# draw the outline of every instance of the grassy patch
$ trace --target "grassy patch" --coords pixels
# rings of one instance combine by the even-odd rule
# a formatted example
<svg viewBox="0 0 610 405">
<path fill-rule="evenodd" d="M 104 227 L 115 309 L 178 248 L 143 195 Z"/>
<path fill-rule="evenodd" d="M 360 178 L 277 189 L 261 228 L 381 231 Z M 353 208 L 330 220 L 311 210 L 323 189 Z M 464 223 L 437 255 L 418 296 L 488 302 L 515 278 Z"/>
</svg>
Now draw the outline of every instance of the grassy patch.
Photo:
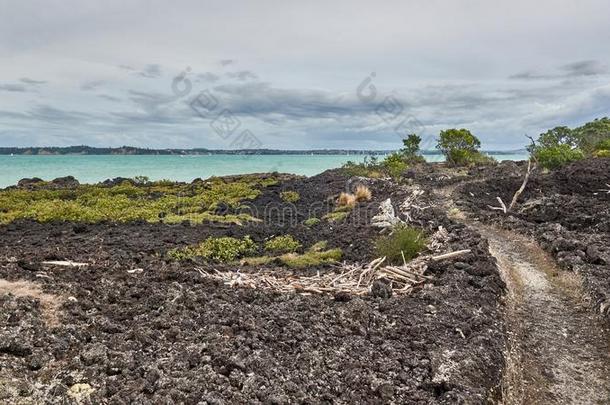
<svg viewBox="0 0 610 405">
<path fill-rule="evenodd" d="M 349 211 L 346 211 L 341 210 L 337 211 L 334 211 L 327 214 L 322 218 L 325 219 L 331 222 L 339 222 L 346 218 L 349 214 Z"/>
<path fill-rule="evenodd" d="M 370 201 L 372 197 L 372 194 L 370 190 L 367 186 L 361 184 L 357 186 L 354 192 L 355 199 L 359 202 L 364 201 Z"/>
<path fill-rule="evenodd" d="M 342 258 L 342 253 L 341 249 L 332 249 L 324 251 L 309 251 L 301 255 L 293 254 L 287 254 L 280 257 L 281 262 L 287 266 L 293 268 L 303 268 L 338 262 Z"/>
<path fill-rule="evenodd" d="M 319 218 L 315 217 L 311 217 L 304 221 L 303 224 L 308 227 L 312 227 L 320 223 L 321 221 Z"/>
<path fill-rule="evenodd" d="M 288 253 L 278 256 L 271 256 L 249 257 L 242 260 L 241 264 L 258 265 L 265 265 L 274 262 L 278 264 L 293 268 L 304 268 L 334 263 L 338 262 L 342 258 L 342 253 L 341 249 L 326 249 L 327 245 L 327 241 L 321 241 L 311 246 L 304 254 Z"/>
<path fill-rule="evenodd" d="M 243 239 L 239 239 L 231 237 L 209 238 L 198 245 L 194 246 L 170 250 L 167 255 L 170 259 L 177 260 L 186 260 L 199 257 L 212 261 L 222 263 L 235 261 L 239 258 L 252 255 L 256 253 L 257 247 L 255 243 L 247 236 Z"/>
<path fill-rule="evenodd" d="M 265 250 L 269 252 L 276 253 L 290 253 L 294 252 L 300 248 L 301 244 L 290 235 L 282 235 L 271 239 L 265 243 Z"/>
<path fill-rule="evenodd" d="M 261 193 L 260 188 L 270 184 L 272 180 L 245 176 L 243 180 L 227 182 L 219 178 L 213 178 L 204 182 L 189 184 L 180 184 L 163 181 L 159 182 L 138 182 L 126 181 L 116 186 L 84 185 L 69 189 L 54 189 L 47 187 L 48 183 L 41 183 L 32 190 L 14 189 L 0 191 L 0 223 L 8 223 L 17 219 L 31 219 L 43 222 L 57 221 L 92 222 L 106 221 L 123 222 L 142 220 L 149 222 L 162 222 L 175 223 L 185 221 L 197 223 L 210 220 L 222 222 L 239 223 L 255 219 L 246 214 L 223 216 L 214 215 L 214 210 L 220 203 L 236 209 L 242 201 L 255 199 Z"/>
<path fill-rule="evenodd" d="M 404 225 L 397 225 L 390 235 L 378 238 L 375 243 L 376 253 L 379 257 L 386 257 L 389 263 L 394 264 L 402 264 L 403 260 L 402 255 L 404 254 L 405 259 L 409 260 L 415 257 L 420 251 L 424 249 L 426 242 L 424 235 L 420 230 Z"/>
<path fill-rule="evenodd" d="M 285 191 L 280 193 L 281 198 L 284 202 L 295 203 L 299 201 L 300 197 L 299 193 L 295 191 Z"/>
</svg>

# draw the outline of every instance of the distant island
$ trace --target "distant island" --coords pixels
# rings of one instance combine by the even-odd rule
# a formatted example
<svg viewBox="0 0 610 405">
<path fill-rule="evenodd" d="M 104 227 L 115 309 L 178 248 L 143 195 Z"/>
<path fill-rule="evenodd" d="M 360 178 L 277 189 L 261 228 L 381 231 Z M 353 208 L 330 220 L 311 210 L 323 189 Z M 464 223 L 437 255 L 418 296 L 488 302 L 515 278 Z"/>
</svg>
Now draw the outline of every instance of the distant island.
<svg viewBox="0 0 610 405">
<path fill-rule="evenodd" d="M 67 147 L 0 147 L 0 155 L 38 155 L 42 156 L 47 155 L 385 155 L 395 151 L 391 150 L 371 150 L 337 149 L 295 150 L 263 149 L 207 149 L 203 148 L 185 149 L 157 149 L 141 148 L 126 146 L 115 148 L 105 148 L 85 146 L 71 146 Z M 526 153 L 526 149 L 517 149 L 519 150 L 501 151 L 486 151 L 486 153 L 497 155 L 507 154 L 519 154 Z M 421 152 L 425 155 L 438 155 L 442 153 L 437 150 L 428 150 Z"/>
</svg>

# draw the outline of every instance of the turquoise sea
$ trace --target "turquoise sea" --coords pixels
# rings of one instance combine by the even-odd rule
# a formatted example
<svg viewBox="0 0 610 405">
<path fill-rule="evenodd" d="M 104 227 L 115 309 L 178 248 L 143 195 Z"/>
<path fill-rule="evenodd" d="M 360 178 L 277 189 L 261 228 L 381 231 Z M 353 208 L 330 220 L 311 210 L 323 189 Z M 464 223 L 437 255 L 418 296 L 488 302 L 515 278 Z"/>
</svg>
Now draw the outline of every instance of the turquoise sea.
<svg viewBox="0 0 610 405">
<path fill-rule="evenodd" d="M 110 178 L 121 177 L 148 176 L 151 180 L 165 179 L 190 182 L 195 178 L 274 171 L 311 176 L 322 172 L 327 169 L 339 167 L 349 160 L 361 162 L 365 155 L 197 155 L 175 156 L 119 155 L 106 155 L 18 156 L 0 155 L 0 188 L 16 184 L 22 178 L 38 177 L 47 180 L 70 175 L 75 177 L 82 183 L 96 183 Z M 497 160 L 526 160 L 526 155 L 496 155 Z M 427 161 L 442 161 L 442 155 L 425 155 Z"/>
</svg>

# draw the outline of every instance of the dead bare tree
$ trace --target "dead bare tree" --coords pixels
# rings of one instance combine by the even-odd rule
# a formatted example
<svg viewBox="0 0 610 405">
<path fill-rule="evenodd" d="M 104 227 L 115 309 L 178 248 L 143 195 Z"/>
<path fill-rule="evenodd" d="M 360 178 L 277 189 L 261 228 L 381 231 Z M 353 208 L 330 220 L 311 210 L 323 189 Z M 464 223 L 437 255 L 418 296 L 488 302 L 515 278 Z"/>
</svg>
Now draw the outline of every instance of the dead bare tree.
<svg viewBox="0 0 610 405">
<path fill-rule="evenodd" d="M 528 160 L 528 165 L 527 170 L 525 174 L 524 179 L 519 189 L 515 193 L 512 198 L 510 205 L 507 207 L 499 196 L 495 198 L 499 201 L 500 205 L 499 207 L 489 206 L 487 207 L 493 210 L 499 210 L 504 212 L 505 214 L 513 210 L 519 198 L 524 191 L 526 187 L 532 172 L 535 169 L 537 161 L 535 157 L 534 150 L 536 146 L 535 140 L 530 136 L 524 135 L 531 140 L 531 145 L 529 149 L 530 153 L 530 157 Z M 531 162 L 534 161 L 534 164 Z"/>
</svg>

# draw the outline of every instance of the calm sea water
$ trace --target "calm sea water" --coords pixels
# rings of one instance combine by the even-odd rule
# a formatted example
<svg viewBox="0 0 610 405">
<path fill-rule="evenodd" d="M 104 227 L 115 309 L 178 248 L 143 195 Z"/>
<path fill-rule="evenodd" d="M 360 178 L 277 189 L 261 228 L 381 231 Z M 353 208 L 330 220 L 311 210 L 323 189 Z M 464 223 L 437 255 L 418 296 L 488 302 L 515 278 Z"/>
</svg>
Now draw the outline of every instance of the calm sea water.
<svg viewBox="0 0 610 405">
<path fill-rule="evenodd" d="M 75 177 L 82 183 L 96 183 L 110 178 L 121 177 L 148 176 L 151 180 L 166 179 L 180 181 L 191 181 L 195 178 L 274 171 L 310 176 L 320 173 L 327 169 L 339 167 L 349 160 L 361 162 L 365 155 L 257 155 L 249 156 L 227 155 L 173 156 L 125 156 L 121 155 L 75 156 L 14 156 L 0 155 L 0 188 L 15 184 L 22 178 L 38 177 L 47 180 L 70 175 Z M 526 160 L 526 155 L 497 155 L 497 160 Z M 438 155 L 426 156 L 428 161 L 442 161 L 442 157 Z"/>
</svg>

